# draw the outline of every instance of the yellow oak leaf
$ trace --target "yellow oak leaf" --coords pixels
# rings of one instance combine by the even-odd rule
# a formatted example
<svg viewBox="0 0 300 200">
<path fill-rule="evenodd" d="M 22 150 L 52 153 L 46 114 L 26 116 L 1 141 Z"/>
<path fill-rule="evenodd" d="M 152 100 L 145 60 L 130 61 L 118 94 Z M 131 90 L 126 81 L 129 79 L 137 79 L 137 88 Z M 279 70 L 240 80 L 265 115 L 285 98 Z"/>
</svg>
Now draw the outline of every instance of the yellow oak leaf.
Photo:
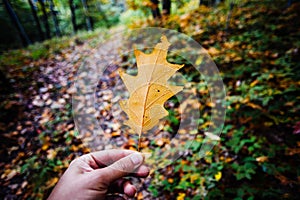
<svg viewBox="0 0 300 200">
<path fill-rule="evenodd" d="M 222 176 L 222 172 L 220 170 L 218 173 L 214 175 L 216 181 L 219 181 L 220 180 Z"/>
<path fill-rule="evenodd" d="M 138 50 L 133 50 L 137 61 L 138 73 L 135 77 L 127 74 L 121 70 L 119 72 L 124 83 L 129 92 L 129 99 L 127 100 L 120 101 L 120 105 L 122 109 L 127 115 L 129 119 L 124 123 L 132 128 L 139 136 L 140 139 L 142 133 L 154 127 L 159 121 L 159 120 L 168 115 L 168 114 L 163 105 L 168 99 L 183 89 L 183 87 L 171 85 L 167 83 L 169 78 L 176 73 L 176 71 L 183 67 L 183 65 L 172 64 L 167 61 L 167 55 L 170 44 L 168 41 L 166 36 L 161 36 L 161 42 L 157 44 L 151 54 L 146 54 Z"/>
<path fill-rule="evenodd" d="M 186 193 L 179 193 L 176 199 L 177 200 L 184 200 L 186 195 Z"/>
</svg>

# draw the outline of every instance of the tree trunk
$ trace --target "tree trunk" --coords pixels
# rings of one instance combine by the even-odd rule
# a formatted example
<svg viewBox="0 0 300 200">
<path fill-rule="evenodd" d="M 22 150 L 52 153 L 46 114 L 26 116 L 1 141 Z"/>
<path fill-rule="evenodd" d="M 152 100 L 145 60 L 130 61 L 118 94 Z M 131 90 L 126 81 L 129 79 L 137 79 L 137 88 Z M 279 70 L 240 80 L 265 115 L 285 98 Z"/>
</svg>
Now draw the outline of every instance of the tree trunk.
<svg viewBox="0 0 300 200">
<path fill-rule="evenodd" d="M 163 15 L 169 16 L 167 15 L 170 15 L 171 11 L 171 0 L 163 0 L 162 3 L 163 13 L 162 11 Z"/>
<path fill-rule="evenodd" d="M 61 37 L 61 32 L 59 27 L 59 23 L 57 17 L 57 10 L 56 12 L 55 7 L 53 1 L 53 0 L 48 1 L 50 2 L 50 9 L 52 16 L 53 21 L 54 23 L 56 34 L 57 37 Z"/>
<path fill-rule="evenodd" d="M 44 2 L 42 1 L 44 0 L 38 0 L 38 1 L 40 4 L 42 9 L 43 15 L 43 23 L 45 27 L 46 31 L 46 38 L 49 39 L 51 38 L 50 32 L 50 28 L 48 20 L 48 18 Z"/>
<path fill-rule="evenodd" d="M 86 17 L 86 21 L 87 29 L 88 31 L 92 31 L 93 29 L 93 21 L 91 17 L 89 16 L 89 12 L 87 2 L 87 0 L 82 0 L 83 7 Z"/>
<path fill-rule="evenodd" d="M 233 8 L 234 8 L 234 4 L 232 3 L 230 3 L 230 8 L 229 12 L 227 16 L 226 23 L 226 29 L 225 30 L 227 34 L 230 30 L 230 22 L 232 14 Z"/>
<path fill-rule="evenodd" d="M 34 18 L 39 34 L 41 40 L 44 40 L 44 34 L 42 30 L 40 22 L 37 14 L 36 9 L 32 1 L 33 0 L 28 0 L 28 2 L 31 8 L 32 14 Z"/>
<path fill-rule="evenodd" d="M 153 7 L 151 9 L 152 14 L 154 19 L 161 18 L 161 14 L 158 6 L 159 5 L 159 1 L 157 0 L 151 0 L 151 1 L 153 5 Z"/>
<path fill-rule="evenodd" d="M 75 12 L 76 6 L 75 7 L 74 2 L 73 0 L 69 0 L 69 4 L 71 12 L 71 19 L 74 33 L 78 32 L 77 31 L 76 16 Z"/>
<path fill-rule="evenodd" d="M 17 15 L 13 9 L 9 1 L 10 0 L 3 0 L 3 3 L 10 17 L 13 22 L 13 23 L 16 27 L 19 33 L 19 35 L 21 39 L 24 46 L 31 44 L 31 42 L 22 25 Z"/>
</svg>

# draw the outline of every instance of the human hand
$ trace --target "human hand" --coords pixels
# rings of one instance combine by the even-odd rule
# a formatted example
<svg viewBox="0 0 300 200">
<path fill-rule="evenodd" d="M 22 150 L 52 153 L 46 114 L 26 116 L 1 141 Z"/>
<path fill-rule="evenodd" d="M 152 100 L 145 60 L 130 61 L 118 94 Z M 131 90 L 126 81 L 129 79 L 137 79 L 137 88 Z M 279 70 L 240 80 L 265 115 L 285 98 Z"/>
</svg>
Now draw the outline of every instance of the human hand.
<svg viewBox="0 0 300 200">
<path fill-rule="evenodd" d="M 149 174 L 149 168 L 144 165 L 143 164 L 144 159 L 141 153 L 127 150 L 107 150 L 103 151 L 100 151 L 84 155 L 72 161 L 69 167 L 59 181 L 48 198 L 48 200 L 74 199 L 87 200 L 91 200 L 95 199 L 99 200 L 107 198 L 107 194 L 112 193 L 122 193 L 132 198 L 136 192 L 136 188 L 128 180 L 124 179 L 125 176 L 132 175 L 138 177 L 147 177 Z"/>
</svg>

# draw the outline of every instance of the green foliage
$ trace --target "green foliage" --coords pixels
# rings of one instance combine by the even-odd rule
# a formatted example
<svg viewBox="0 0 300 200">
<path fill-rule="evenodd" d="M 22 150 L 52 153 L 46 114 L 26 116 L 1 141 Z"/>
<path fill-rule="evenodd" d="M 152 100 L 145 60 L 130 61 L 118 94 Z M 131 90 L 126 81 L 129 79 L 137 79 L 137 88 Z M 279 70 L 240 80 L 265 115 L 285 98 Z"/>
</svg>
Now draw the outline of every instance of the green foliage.
<svg viewBox="0 0 300 200">
<path fill-rule="evenodd" d="M 139 10 L 128 9 L 127 11 L 121 14 L 120 20 L 121 24 L 127 25 L 128 26 L 136 22 L 136 20 L 145 20 L 146 18 L 146 17 L 145 13 L 141 10 L 137 9 Z"/>
<path fill-rule="evenodd" d="M 278 199 L 296 199 L 297 193 L 293 188 L 298 186 L 299 171 L 297 165 L 299 161 L 299 154 L 294 152 L 299 148 L 299 136 L 292 133 L 294 124 L 300 120 L 299 111 L 299 53 L 294 51 L 300 46 L 293 41 L 297 41 L 299 24 L 295 25 L 290 19 L 299 16 L 300 5 L 296 4 L 284 11 L 279 8 L 284 8 L 286 1 L 274 1 L 274 5 L 265 1 L 258 4 L 252 1 L 236 1 L 229 24 L 229 29 L 226 30 L 226 21 L 228 10 L 228 4 L 222 4 L 216 8 L 201 8 L 185 15 L 179 23 L 181 31 L 191 35 L 205 47 L 212 56 L 221 71 L 227 91 L 226 104 L 227 109 L 226 122 L 221 137 L 221 141 L 217 143 L 212 152 L 208 152 L 204 158 L 198 158 L 199 150 L 205 141 L 201 132 L 206 128 L 201 126 L 196 141 L 188 141 L 181 152 L 185 152 L 188 147 L 188 155 L 180 157 L 176 162 L 164 169 L 155 172 L 150 190 L 157 196 L 168 199 L 172 196 L 177 196 L 177 199 L 263 199 L 267 198 Z M 207 110 L 201 106 L 201 124 L 205 124 Z M 173 17 L 163 24 L 167 28 L 173 28 Z M 193 29 L 197 24 L 202 28 L 201 32 Z M 262 15 L 264 10 L 268 10 L 269 15 Z M 172 171 L 172 177 L 168 174 Z M 287 38 L 290 33 L 296 33 L 291 35 Z M 190 77 L 190 81 L 194 79 Z"/>
</svg>

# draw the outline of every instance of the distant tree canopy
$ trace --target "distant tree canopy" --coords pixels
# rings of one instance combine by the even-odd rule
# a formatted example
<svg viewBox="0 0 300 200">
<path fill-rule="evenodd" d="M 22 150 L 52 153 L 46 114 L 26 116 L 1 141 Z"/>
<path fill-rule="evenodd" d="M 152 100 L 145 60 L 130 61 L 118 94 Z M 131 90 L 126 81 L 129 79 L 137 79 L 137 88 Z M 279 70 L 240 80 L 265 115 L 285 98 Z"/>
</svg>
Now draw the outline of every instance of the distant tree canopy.
<svg viewBox="0 0 300 200">
<path fill-rule="evenodd" d="M 41 41 L 55 36 L 59 37 L 63 35 L 69 35 L 81 30 L 88 30 L 90 31 L 98 27 L 110 27 L 118 22 L 120 13 L 124 10 L 124 1 L 122 0 L 117 1 L 97 0 L 70 0 L 66 1 L 56 0 L 3 0 L 0 4 L 0 26 L 2 31 L 0 33 L 0 51 L 8 49 L 21 47 L 22 45 L 27 45 L 32 42 Z"/>
<path fill-rule="evenodd" d="M 132 16 L 133 11 L 126 16 L 131 16 L 130 20 L 138 20 L 140 15 L 149 16 L 152 14 L 154 20 L 174 14 L 174 10 L 183 8 L 186 5 L 193 2 L 200 5 L 209 6 L 214 6 L 224 1 L 230 4 L 232 10 L 234 4 L 243 0 L 180 0 L 176 1 L 172 0 L 114 0 L 112 1 L 106 0 L 21 0 L 2 0 L 0 3 L 0 33 L 0 53 L 8 49 L 19 48 L 35 42 L 54 37 L 59 37 L 65 35 L 70 35 L 80 30 L 84 30 L 91 31 L 99 27 L 110 27 L 118 23 L 121 15 L 125 10 L 138 11 L 140 12 L 138 16 Z M 287 6 L 300 0 L 286 0 Z M 231 16 L 230 11 L 227 21 L 228 22 Z"/>
</svg>

